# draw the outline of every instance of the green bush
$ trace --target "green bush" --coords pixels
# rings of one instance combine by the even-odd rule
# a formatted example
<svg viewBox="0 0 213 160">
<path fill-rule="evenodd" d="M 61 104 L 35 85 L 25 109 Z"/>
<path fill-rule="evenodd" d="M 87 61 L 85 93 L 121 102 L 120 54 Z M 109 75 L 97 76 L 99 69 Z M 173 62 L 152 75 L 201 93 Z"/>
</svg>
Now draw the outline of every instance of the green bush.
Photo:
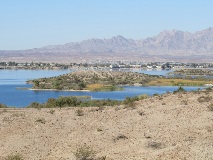
<svg viewBox="0 0 213 160">
<path fill-rule="evenodd" d="M 47 108 L 64 107 L 90 107 L 94 106 L 96 107 L 107 106 L 111 106 L 120 105 L 122 101 L 114 100 L 106 99 L 108 100 L 88 100 L 88 97 L 84 96 L 83 98 L 78 98 L 70 96 L 66 97 L 60 97 L 57 99 L 52 98 L 48 99 L 46 103 L 41 104 L 37 102 L 33 102 L 28 106 L 26 107 L 31 108 Z"/>
<path fill-rule="evenodd" d="M 64 107 L 73 106 L 77 106 L 78 102 L 77 98 L 75 97 L 59 97 L 56 101 L 56 105 L 59 107 Z"/>
<path fill-rule="evenodd" d="M 153 94 L 153 96 L 160 96 L 158 95 L 160 94 L 157 93 Z"/>
<path fill-rule="evenodd" d="M 28 106 L 26 107 L 28 108 L 43 108 L 43 105 L 37 102 L 33 102 Z"/>
<path fill-rule="evenodd" d="M 177 87 L 179 88 L 175 91 L 173 91 L 174 94 L 177 93 L 187 92 L 186 91 L 183 87 Z"/>
<path fill-rule="evenodd" d="M 49 98 L 45 104 L 46 109 L 47 108 L 50 108 L 57 107 L 57 103 L 56 99 L 52 98 Z"/>
<path fill-rule="evenodd" d="M 143 94 L 138 96 L 139 100 L 141 100 L 145 99 L 149 97 L 147 94 Z"/>
<path fill-rule="evenodd" d="M 7 108 L 7 106 L 3 104 L 0 103 L 0 108 Z"/>
<path fill-rule="evenodd" d="M 126 97 L 126 98 L 123 102 L 124 106 L 130 108 L 128 107 L 133 108 L 135 107 L 135 101 L 138 101 L 140 99 L 137 97 Z"/>
</svg>

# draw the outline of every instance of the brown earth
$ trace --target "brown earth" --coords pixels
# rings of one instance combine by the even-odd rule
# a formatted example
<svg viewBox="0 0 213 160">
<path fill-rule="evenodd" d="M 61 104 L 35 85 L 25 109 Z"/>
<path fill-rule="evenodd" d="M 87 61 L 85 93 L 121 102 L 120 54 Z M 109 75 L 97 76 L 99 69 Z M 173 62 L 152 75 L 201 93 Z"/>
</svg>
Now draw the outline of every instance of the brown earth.
<svg viewBox="0 0 213 160">
<path fill-rule="evenodd" d="M 213 159 L 213 111 L 209 110 L 208 106 L 213 103 L 213 92 L 209 93 L 199 92 L 201 93 L 187 93 L 167 94 L 160 96 L 151 97 L 147 99 L 136 102 L 136 106 L 125 108 L 124 106 L 97 108 L 83 108 L 84 115 L 79 116 L 75 113 L 78 108 L 73 108 L 53 109 L 56 111 L 51 113 L 50 109 L 0 109 L 0 160 L 5 157 L 14 153 L 19 153 L 23 155 L 24 159 L 29 160 L 75 160 L 74 153 L 78 147 L 85 145 L 89 146 L 97 152 L 96 157 L 106 156 L 107 160 L 167 160 L 171 159 L 176 160 L 203 160 L 208 160 Z M 198 98 L 202 96 L 211 98 L 204 99 L 204 102 L 198 102 Z"/>
</svg>

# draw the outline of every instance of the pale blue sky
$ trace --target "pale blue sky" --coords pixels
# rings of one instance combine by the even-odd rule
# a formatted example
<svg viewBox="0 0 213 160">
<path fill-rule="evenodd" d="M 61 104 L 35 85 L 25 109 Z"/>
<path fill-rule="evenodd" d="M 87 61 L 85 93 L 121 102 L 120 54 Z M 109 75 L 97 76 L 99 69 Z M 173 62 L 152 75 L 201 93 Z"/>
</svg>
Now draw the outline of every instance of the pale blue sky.
<svg viewBox="0 0 213 160">
<path fill-rule="evenodd" d="M 70 42 L 74 42 L 92 38 L 111 38 L 112 36 L 121 35 L 127 38 L 142 39 L 156 35 L 163 30 L 170 30 L 174 29 L 192 32 L 205 29 L 209 27 L 213 27 L 213 0 L 0 0 L 0 50 L 36 48 L 52 44 L 62 44 Z"/>
</svg>

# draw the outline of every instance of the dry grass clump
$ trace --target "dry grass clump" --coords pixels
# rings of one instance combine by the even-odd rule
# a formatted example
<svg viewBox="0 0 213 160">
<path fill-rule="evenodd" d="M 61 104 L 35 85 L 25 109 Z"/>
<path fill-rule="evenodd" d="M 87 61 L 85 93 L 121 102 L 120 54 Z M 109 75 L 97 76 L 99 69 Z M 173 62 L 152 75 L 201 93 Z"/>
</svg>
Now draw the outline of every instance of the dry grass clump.
<svg viewBox="0 0 213 160">
<path fill-rule="evenodd" d="M 104 129 L 98 128 L 97 127 L 97 132 L 102 132 L 103 130 Z"/>
<path fill-rule="evenodd" d="M 20 154 L 10 154 L 12 155 L 8 155 L 5 159 L 6 160 L 24 160 L 22 155 Z"/>
<path fill-rule="evenodd" d="M 149 141 L 147 144 L 147 148 L 157 149 L 161 149 L 165 147 L 164 146 L 162 143 L 154 141 Z"/>
<path fill-rule="evenodd" d="M 209 102 L 212 98 L 211 96 L 202 96 L 197 99 L 199 103 L 205 102 Z"/>
<path fill-rule="evenodd" d="M 178 93 L 185 93 L 187 91 L 182 87 L 178 87 L 178 89 L 172 92 L 175 94 Z"/>
<path fill-rule="evenodd" d="M 55 110 L 54 109 L 50 109 L 48 113 L 53 114 L 55 113 Z"/>
<path fill-rule="evenodd" d="M 143 111 L 138 111 L 138 113 L 140 116 L 144 116 L 145 114 L 145 112 Z"/>
<path fill-rule="evenodd" d="M 188 105 L 188 99 L 185 99 L 181 101 L 181 104 Z"/>
<path fill-rule="evenodd" d="M 78 148 L 77 149 L 75 153 L 74 151 L 74 154 L 76 158 L 76 160 L 95 160 L 96 153 L 90 146 L 84 145 Z"/>
<path fill-rule="evenodd" d="M 212 80 L 206 81 L 208 80 L 201 80 L 191 79 L 193 80 L 188 79 L 174 78 L 159 78 L 161 79 L 157 78 L 159 79 L 155 79 L 149 82 L 148 85 L 153 86 L 202 86 L 207 83 L 212 83 Z"/>
<path fill-rule="evenodd" d="M 84 115 L 84 111 L 81 109 L 77 109 L 76 111 L 76 115 L 79 116 L 83 116 Z"/>
<path fill-rule="evenodd" d="M 39 118 L 34 122 L 38 122 L 44 124 L 46 123 L 46 120 L 43 118 Z"/>
<path fill-rule="evenodd" d="M 118 141 L 119 140 L 123 139 L 124 140 L 129 138 L 123 134 L 120 134 L 114 138 L 114 142 Z"/>
<path fill-rule="evenodd" d="M 207 87 L 209 88 L 206 88 L 203 92 L 207 95 L 211 92 L 213 91 L 212 87 Z"/>
<path fill-rule="evenodd" d="M 211 103 L 208 107 L 209 110 L 212 111 L 213 111 L 213 103 Z"/>
<path fill-rule="evenodd" d="M 0 108 L 7 108 L 7 106 L 3 104 L 0 103 Z"/>
<path fill-rule="evenodd" d="M 2 120 L 2 122 L 10 123 L 14 120 L 10 117 L 4 117 Z"/>
</svg>

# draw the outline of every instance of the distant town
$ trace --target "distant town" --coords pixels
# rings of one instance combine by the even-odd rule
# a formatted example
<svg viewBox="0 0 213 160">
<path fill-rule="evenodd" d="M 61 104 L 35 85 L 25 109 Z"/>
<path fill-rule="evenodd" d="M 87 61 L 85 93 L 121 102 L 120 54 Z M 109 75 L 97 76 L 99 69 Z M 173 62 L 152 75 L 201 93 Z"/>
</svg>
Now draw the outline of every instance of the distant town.
<svg viewBox="0 0 213 160">
<path fill-rule="evenodd" d="M 213 68 L 213 63 L 190 63 L 172 62 L 140 62 L 132 61 L 134 62 L 122 61 L 117 61 L 113 62 L 107 61 L 101 61 L 94 63 L 95 62 L 77 63 L 64 64 L 62 63 L 52 63 L 32 62 L 28 62 L 22 63 L 14 62 L 8 61 L 10 62 L 0 62 L 0 69 L 48 69 L 52 70 L 57 69 L 66 69 L 81 68 L 85 68 L 104 69 L 128 69 L 132 68 L 151 69 L 162 70 L 188 68 Z"/>
</svg>

